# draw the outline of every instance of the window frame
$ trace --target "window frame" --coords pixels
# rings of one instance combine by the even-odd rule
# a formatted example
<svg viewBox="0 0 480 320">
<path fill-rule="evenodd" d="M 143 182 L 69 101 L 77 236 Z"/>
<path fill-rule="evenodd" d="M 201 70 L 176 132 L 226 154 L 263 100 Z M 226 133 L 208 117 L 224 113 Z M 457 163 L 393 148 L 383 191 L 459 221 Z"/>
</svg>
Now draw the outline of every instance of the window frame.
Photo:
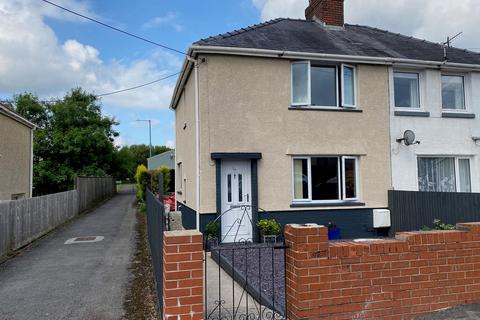
<svg viewBox="0 0 480 320">
<path fill-rule="evenodd" d="M 335 110 L 340 109 L 357 109 L 357 92 L 358 94 L 357 85 L 357 68 L 355 65 L 347 64 L 329 64 L 326 62 L 311 60 L 299 60 L 297 61 L 291 61 L 291 75 L 290 79 L 291 89 L 291 98 L 290 105 L 293 107 L 300 107 L 308 109 L 331 109 Z M 312 105 L 312 77 L 311 75 L 312 67 L 322 67 L 335 69 L 335 89 L 336 105 L 332 106 Z M 308 94 L 306 102 L 294 102 L 293 65 L 296 64 L 307 64 L 308 71 L 307 75 L 308 81 L 307 88 Z M 353 68 L 353 77 L 354 105 L 346 104 L 344 102 L 344 67 Z"/>
<path fill-rule="evenodd" d="M 440 92 L 441 108 L 442 112 L 453 113 L 463 113 L 468 112 L 467 94 L 466 79 L 466 75 L 457 73 L 441 72 L 440 75 Z M 446 108 L 443 103 L 443 78 L 444 76 L 453 77 L 460 77 L 462 78 L 463 86 L 463 105 L 464 103 L 463 109 L 458 109 Z"/>
<path fill-rule="evenodd" d="M 357 74 L 356 66 L 348 64 L 341 64 L 341 80 L 340 84 L 341 88 L 341 107 L 348 108 L 357 108 Z M 345 99 L 344 70 L 346 68 L 351 68 L 353 71 L 353 92 L 354 98 L 353 100 L 354 104 L 352 105 L 345 103 Z"/>
<path fill-rule="evenodd" d="M 454 160 L 454 167 L 455 185 L 455 189 L 454 193 L 473 193 L 473 188 L 472 184 L 473 180 L 472 171 L 472 157 L 468 156 L 456 155 L 417 155 L 416 175 L 417 179 L 417 191 L 420 191 L 420 187 L 418 179 L 419 179 L 418 175 L 419 173 L 418 160 L 422 158 L 449 158 Z M 469 173 L 470 179 L 470 186 L 471 192 L 466 192 L 460 191 L 461 187 L 460 182 L 460 175 L 459 160 L 468 160 L 470 169 Z M 431 192 L 429 191 L 421 191 L 424 192 Z"/>
<path fill-rule="evenodd" d="M 302 107 L 306 107 L 311 106 L 311 62 L 308 60 L 304 60 L 300 61 L 295 61 L 291 62 L 291 68 L 290 66 L 291 72 L 291 106 Z M 307 76 L 308 80 L 307 87 L 307 100 L 305 103 L 301 102 L 294 102 L 294 92 L 293 87 L 294 89 L 293 78 L 293 65 L 295 65 L 296 64 L 307 64 L 308 69 Z"/>
<path fill-rule="evenodd" d="M 348 201 L 358 201 L 359 199 L 359 178 L 358 161 L 358 157 L 350 156 L 343 156 L 342 159 L 342 190 L 342 194 L 343 200 Z M 355 164 L 355 193 L 356 197 L 352 198 L 347 198 L 346 196 L 345 169 L 345 160 L 354 160 Z"/>
<path fill-rule="evenodd" d="M 360 197 L 359 172 L 359 157 L 357 156 L 319 155 L 321 156 L 292 156 L 292 202 L 300 204 L 325 204 L 346 203 L 359 201 Z M 312 200 L 312 178 L 311 159 L 313 158 L 337 158 L 337 173 L 339 181 L 338 186 L 338 199 L 322 200 Z M 295 166 L 294 164 L 295 160 L 307 160 L 308 184 L 308 199 L 295 199 Z M 355 159 L 355 186 L 356 198 L 346 198 L 345 173 L 345 159 Z"/>
<path fill-rule="evenodd" d="M 393 69 L 392 72 L 392 95 L 393 105 L 395 109 L 402 110 L 415 111 L 419 111 L 423 110 L 422 91 L 422 73 L 418 70 L 395 69 Z M 397 73 L 410 74 L 416 74 L 417 76 L 417 80 L 418 86 L 417 84 L 418 103 L 418 107 L 400 107 L 396 105 L 395 92 L 395 76 Z"/>
</svg>

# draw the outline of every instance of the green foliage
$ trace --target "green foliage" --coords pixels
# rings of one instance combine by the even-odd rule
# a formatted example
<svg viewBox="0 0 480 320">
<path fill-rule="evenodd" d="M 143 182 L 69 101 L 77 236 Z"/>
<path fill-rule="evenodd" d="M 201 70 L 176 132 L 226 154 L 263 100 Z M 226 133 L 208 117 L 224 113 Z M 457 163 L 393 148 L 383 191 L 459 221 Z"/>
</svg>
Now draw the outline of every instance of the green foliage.
<svg viewBox="0 0 480 320">
<path fill-rule="evenodd" d="M 220 231 L 220 227 L 219 222 L 211 220 L 213 221 L 209 221 L 206 225 L 205 230 L 207 237 L 207 239 L 211 239 L 218 238 Z"/>
<path fill-rule="evenodd" d="M 281 232 L 281 225 L 274 219 L 269 220 L 267 219 L 263 219 L 259 221 L 258 221 L 257 225 L 261 234 L 264 235 L 279 235 Z"/>
<path fill-rule="evenodd" d="M 173 191 L 169 189 L 170 184 L 172 176 L 171 178 L 170 168 L 165 166 L 160 166 L 152 175 L 152 190 L 155 194 L 159 192 L 158 183 L 159 179 L 159 175 L 162 174 L 163 176 L 163 191 L 164 193 L 168 192 L 172 192 Z"/>
<path fill-rule="evenodd" d="M 434 219 L 433 222 L 434 227 L 432 228 L 431 228 L 427 226 L 423 226 L 421 229 L 422 231 L 441 230 L 454 230 L 456 229 L 455 225 L 443 223 L 440 219 Z"/>
<path fill-rule="evenodd" d="M 150 175 L 145 165 L 141 164 L 137 168 L 135 175 L 136 187 L 136 195 L 138 202 L 145 201 L 146 195 L 146 190 L 147 188 L 150 184 Z"/>
<path fill-rule="evenodd" d="M 113 143 L 113 138 L 119 135 L 112 128 L 118 124 L 113 118 L 102 115 L 100 103 L 95 96 L 78 88 L 73 90 L 63 98 L 54 103 L 43 103 L 34 95 L 26 93 L 15 96 L 16 111 L 24 117 L 35 124 L 37 128 L 34 132 L 34 188 L 36 195 L 46 194 L 72 189 L 75 175 L 91 175 L 102 176 L 114 173 L 114 162 L 116 150 Z"/>
</svg>

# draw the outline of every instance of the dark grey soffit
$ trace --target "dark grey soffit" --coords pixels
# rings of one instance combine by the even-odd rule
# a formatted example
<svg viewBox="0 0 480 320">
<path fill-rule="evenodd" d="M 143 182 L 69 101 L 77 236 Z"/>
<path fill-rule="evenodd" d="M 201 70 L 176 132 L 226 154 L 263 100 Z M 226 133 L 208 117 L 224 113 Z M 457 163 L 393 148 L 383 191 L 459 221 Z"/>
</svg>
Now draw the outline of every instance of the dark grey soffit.
<svg viewBox="0 0 480 320">
<path fill-rule="evenodd" d="M 210 158 L 214 160 L 221 159 L 262 159 L 262 154 L 260 153 L 212 153 Z"/>
</svg>

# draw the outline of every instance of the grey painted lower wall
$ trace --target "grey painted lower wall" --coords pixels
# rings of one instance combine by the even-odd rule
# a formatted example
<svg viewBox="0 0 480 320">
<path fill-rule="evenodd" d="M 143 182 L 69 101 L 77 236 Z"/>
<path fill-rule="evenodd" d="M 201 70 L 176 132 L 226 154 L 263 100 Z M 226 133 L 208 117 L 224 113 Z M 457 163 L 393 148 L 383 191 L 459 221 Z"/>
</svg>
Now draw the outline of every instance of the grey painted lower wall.
<svg viewBox="0 0 480 320">
<path fill-rule="evenodd" d="M 377 230 L 373 228 L 373 209 L 340 209 L 336 210 L 303 210 L 283 212 L 259 212 L 259 219 L 275 219 L 283 226 L 294 223 L 298 224 L 315 223 L 322 225 L 328 225 L 329 222 L 334 222 L 341 230 L 342 239 L 369 238 L 387 235 L 386 230 Z M 196 229 L 196 211 L 182 204 L 179 204 L 179 209 L 182 213 L 182 223 L 185 229 Z M 203 233 L 206 224 L 216 218 L 216 213 L 204 214 L 200 215 L 200 228 Z"/>
</svg>

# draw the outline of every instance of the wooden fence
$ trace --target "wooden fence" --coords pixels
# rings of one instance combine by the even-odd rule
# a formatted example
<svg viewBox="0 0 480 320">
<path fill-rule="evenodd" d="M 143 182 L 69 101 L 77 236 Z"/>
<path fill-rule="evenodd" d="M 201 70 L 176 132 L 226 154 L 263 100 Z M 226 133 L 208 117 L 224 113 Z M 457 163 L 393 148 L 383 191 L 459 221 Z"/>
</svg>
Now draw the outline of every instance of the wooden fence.
<svg viewBox="0 0 480 320">
<path fill-rule="evenodd" d="M 424 226 L 433 227 L 432 223 L 434 219 L 439 219 L 443 222 L 451 224 L 480 221 L 480 193 L 459 193 L 437 192 L 394 191 L 389 191 L 389 208 L 391 212 L 392 226 L 389 233 L 392 235 L 396 232 L 404 231 L 419 230 Z"/>
<path fill-rule="evenodd" d="M 26 245 L 37 239 L 62 224 L 70 220 L 82 212 L 93 207 L 97 203 L 114 195 L 115 191 L 115 182 L 113 178 L 109 177 L 104 178 L 80 177 L 76 180 L 76 190 L 58 193 L 37 197 L 12 201 L 8 201 L 0 202 L 0 259 L 5 255 Z"/>
</svg>

